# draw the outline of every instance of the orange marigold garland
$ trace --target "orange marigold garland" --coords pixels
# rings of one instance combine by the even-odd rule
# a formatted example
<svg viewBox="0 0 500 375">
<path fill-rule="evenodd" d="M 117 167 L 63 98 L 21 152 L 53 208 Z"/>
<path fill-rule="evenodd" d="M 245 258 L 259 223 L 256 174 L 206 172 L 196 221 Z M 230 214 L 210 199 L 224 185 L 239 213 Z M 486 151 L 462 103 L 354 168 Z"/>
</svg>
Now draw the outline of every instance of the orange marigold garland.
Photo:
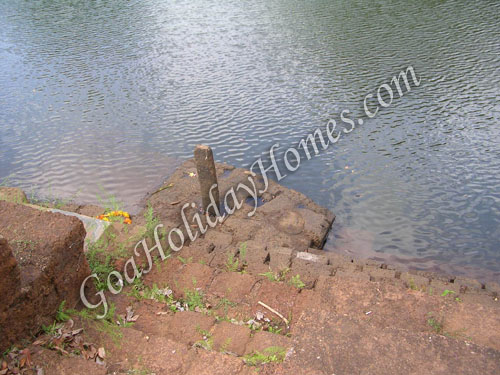
<svg viewBox="0 0 500 375">
<path fill-rule="evenodd" d="M 128 213 L 124 211 L 112 211 L 108 213 L 100 215 L 97 218 L 104 221 L 111 221 L 110 218 L 115 217 L 124 217 L 123 223 L 130 224 L 132 223 L 129 213 Z"/>
</svg>

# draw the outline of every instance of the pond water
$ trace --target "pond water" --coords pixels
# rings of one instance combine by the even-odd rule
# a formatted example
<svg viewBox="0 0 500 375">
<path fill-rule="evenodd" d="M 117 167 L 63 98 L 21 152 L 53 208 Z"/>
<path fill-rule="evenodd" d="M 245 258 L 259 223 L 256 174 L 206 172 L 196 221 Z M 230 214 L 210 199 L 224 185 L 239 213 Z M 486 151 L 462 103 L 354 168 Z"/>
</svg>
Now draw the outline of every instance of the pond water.
<svg viewBox="0 0 500 375">
<path fill-rule="evenodd" d="M 420 269 L 438 270 L 499 281 L 500 270 L 500 1 L 348 1 L 240 0 L 224 1 L 61 1 L 10 1 L 0 2 L 0 179 L 40 196 L 72 198 L 80 202 L 91 202 L 110 193 L 125 201 L 129 209 L 191 153 L 196 143 L 211 144 L 218 160 L 246 168 L 275 142 L 285 149 L 296 144 L 304 136 L 348 108 L 353 118 L 365 117 L 364 124 L 281 181 L 331 209 L 338 216 L 325 248 L 399 263 Z M 363 98 L 411 64 L 421 79 L 421 84 L 370 119 L 363 114 Z"/>
</svg>

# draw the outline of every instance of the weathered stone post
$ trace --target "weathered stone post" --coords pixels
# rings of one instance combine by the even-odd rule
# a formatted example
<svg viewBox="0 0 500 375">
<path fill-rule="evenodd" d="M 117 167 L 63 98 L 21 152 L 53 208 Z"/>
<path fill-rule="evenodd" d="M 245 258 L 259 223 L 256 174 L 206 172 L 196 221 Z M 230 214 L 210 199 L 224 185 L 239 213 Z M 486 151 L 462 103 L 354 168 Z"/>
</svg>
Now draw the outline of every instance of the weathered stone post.
<svg viewBox="0 0 500 375">
<path fill-rule="evenodd" d="M 210 190 L 215 183 L 216 187 L 212 189 L 212 195 L 218 209 L 220 206 L 219 191 L 215 166 L 212 149 L 208 146 L 204 145 L 197 145 L 194 151 L 194 155 L 201 192 L 203 210 L 207 210 L 211 202 L 210 197 Z M 217 215 L 212 204 L 209 210 L 209 214 L 213 216 Z"/>
</svg>

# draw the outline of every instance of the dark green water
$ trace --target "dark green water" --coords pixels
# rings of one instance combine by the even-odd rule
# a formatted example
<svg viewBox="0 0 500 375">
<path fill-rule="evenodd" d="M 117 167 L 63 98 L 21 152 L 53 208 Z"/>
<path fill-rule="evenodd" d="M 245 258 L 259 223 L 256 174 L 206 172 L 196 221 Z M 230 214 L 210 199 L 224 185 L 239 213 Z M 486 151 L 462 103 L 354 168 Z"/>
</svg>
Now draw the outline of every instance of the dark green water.
<svg viewBox="0 0 500 375">
<path fill-rule="evenodd" d="M 326 247 L 373 258 L 386 259 L 422 269 L 440 270 L 487 279 L 500 280 L 500 2 L 496 1 L 243 1 L 19 1 L 0 1 L 0 180 L 9 176 L 9 183 L 41 195 L 71 197 L 77 191 L 76 201 L 92 202 L 102 189 L 126 201 L 129 208 L 192 152 L 195 143 L 211 144 L 218 160 L 246 167 L 277 141 L 285 149 L 347 108 L 354 118 L 364 118 L 364 124 L 281 181 L 333 210 L 338 217 Z M 363 98 L 410 64 L 422 79 L 421 85 L 379 112 L 375 118 L 367 119 L 362 110 Z"/>
</svg>

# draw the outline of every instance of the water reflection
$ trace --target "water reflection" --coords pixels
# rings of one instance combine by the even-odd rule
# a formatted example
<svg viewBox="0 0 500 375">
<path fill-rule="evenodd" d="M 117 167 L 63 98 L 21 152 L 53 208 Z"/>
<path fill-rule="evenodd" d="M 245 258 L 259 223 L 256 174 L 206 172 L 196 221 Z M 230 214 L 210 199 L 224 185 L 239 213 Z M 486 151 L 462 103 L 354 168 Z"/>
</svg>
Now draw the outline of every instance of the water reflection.
<svg viewBox="0 0 500 375">
<path fill-rule="evenodd" d="M 0 3 L 0 178 L 10 176 L 13 183 L 35 193 L 69 196 L 80 190 L 80 201 L 93 201 L 101 188 L 133 203 L 171 171 L 180 160 L 191 155 L 195 143 L 212 144 L 218 160 L 246 167 L 275 141 L 284 146 L 293 145 L 305 135 L 347 107 L 356 118 L 362 115 L 362 98 L 404 67 L 412 65 L 423 78 L 422 85 L 282 181 L 335 211 L 337 220 L 327 246 L 338 251 L 352 251 L 371 257 L 385 257 L 420 268 L 440 268 L 471 275 L 481 268 L 486 278 L 500 279 L 499 263 L 500 197 L 500 129 L 498 16 L 500 8 L 498 1 L 426 1 L 413 4 L 405 1 L 274 1 L 194 1 L 158 2 L 153 0 L 104 2 L 18 1 Z"/>
</svg>

